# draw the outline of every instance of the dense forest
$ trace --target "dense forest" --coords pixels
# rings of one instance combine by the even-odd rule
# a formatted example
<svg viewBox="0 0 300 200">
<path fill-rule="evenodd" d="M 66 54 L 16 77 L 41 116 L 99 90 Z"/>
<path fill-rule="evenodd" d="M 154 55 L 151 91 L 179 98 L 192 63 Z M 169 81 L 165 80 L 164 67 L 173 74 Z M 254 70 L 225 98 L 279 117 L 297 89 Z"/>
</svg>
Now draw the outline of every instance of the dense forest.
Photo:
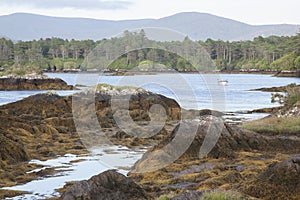
<svg viewBox="0 0 300 200">
<path fill-rule="evenodd" d="M 29 41 L 22 41 L 14 42 L 5 38 L 0 38 L 0 68 L 3 73 L 12 73 L 23 74 L 30 71 L 52 70 L 53 71 L 73 69 L 84 70 L 91 68 L 96 68 L 100 65 L 109 65 L 109 70 L 123 70 L 130 69 L 137 66 L 144 66 L 144 70 L 149 70 L 149 66 L 155 69 L 154 63 L 159 63 L 173 69 L 180 71 L 190 71 L 197 70 L 193 67 L 204 69 L 203 65 L 210 66 L 204 70 L 214 70 L 216 69 L 228 71 L 239 70 L 297 70 L 300 66 L 300 34 L 290 37 L 283 37 L 273 36 L 265 38 L 261 37 L 257 37 L 252 41 L 239 41 L 231 42 L 218 40 L 216 41 L 209 39 L 205 41 L 192 42 L 186 37 L 184 41 L 160 42 L 154 41 L 147 38 L 145 33 L 142 29 L 139 33 L 132 33 L 126 30 L 122 37 L 117 38 L 105 39 L 99 41 L 87 40 L 80 41 L 76 40 L 66 40 L 58 38 L 51 38 Z M 206 59 L 212 59 L 212 64 Z"/>
</svg>

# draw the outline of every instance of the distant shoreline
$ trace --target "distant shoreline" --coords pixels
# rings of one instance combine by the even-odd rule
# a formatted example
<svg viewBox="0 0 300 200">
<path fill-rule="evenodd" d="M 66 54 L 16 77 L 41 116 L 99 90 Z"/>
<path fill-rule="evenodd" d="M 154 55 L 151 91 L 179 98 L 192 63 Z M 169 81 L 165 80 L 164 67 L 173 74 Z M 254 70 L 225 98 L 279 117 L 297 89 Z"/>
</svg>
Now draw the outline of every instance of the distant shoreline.
<svg viewBox="0 0 300 200">
<path fill-rule="evenodd" d="M 43 73 L 74 73 L 85 74 L 98 73 L 102 73 L 106 75 L 115 76 L 121 76 L 142 75 L 146 75 L 167 74 L 180 73 L 185 74 L 262 74 L 273 75 L 279 77 L 300 77 L 300 71 L 206 71 L 176 71 L 172 70 L 168 71 L 106 71 L 104 72 L 96 70 L 86 71 L 75 71 L 69 70 L 71 71 L 46 71 Z"/>
</svg>

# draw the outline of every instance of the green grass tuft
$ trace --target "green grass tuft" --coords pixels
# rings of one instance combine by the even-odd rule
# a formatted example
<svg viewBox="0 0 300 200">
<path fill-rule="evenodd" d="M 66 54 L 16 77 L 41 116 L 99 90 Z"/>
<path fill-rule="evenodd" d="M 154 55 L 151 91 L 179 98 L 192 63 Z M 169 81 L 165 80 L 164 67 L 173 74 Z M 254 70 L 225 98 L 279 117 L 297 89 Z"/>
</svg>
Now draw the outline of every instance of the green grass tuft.
<svg viewBox="0 0 300 200">
<path fill-rule="evenodd" d="M 161 196 L 156 200 L 170 200 L 170 196 L 166 195 L 163 195 Z"/>
<path fill-rule="evenodd" d="M 225 191 L 227 192 L 214 192 L 206 193 L 199 199 L 202 200 L 241 200 L 245 199 L 245 198 L 238 194 L 233 192 Z"/>
</svg>

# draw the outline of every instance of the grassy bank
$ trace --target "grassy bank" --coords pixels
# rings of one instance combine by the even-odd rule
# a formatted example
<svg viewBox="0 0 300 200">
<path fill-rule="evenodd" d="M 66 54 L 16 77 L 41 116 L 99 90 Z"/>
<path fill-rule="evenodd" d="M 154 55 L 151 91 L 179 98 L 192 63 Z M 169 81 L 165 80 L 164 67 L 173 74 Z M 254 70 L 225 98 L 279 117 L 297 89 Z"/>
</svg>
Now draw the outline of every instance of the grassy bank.
<svg viewBox="0 0 300 200">
<path fill-rule="evenodd" d="M 300 86 L 295 84 L 291 84 L 283 87 L 274 88 L 270 88 L 274 91 L 279 92 L 284 92 L 287 94 L 275 93 L 272 96 L 272 102 L 278 102 L 284 106 L 278 111 L 271 116 L 258 120 L 249 122 L 244 124 L 242 127 L 262 134 L 275 135 L 300 135 Z"/>
<path fill-rule="evenodd" d="M 268 134 L 273 135 L 296 135 L 300 134 L 300 118 L 299 116 L 283 118 L 279 118 L 275 116 L 271 117 L 268 117 L 263 119 L 250 122 L 247 123 L 243 125 L 243 128 L 254 131 L 258 133 Z"/>
</svg>

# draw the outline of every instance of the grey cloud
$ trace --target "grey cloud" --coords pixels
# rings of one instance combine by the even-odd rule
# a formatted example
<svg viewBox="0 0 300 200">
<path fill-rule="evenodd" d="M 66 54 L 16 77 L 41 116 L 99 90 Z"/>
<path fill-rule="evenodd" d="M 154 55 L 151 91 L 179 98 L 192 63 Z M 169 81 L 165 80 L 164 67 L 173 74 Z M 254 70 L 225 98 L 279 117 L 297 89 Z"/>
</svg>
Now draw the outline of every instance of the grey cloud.
<svg viewBox="0 0 300 200">
<path fill-rule="evenodd" d="M 21 0 L 0 0 L 0 4 L 11 6 L 20 5 L 30 6 L 35 8 L 50 9 L 54 9 L 71 8 L 85 10 L 94 9 L 92 10 L 101 9 L 107 10 L 114 9 L 126 9 L 133 3 L 129 1 L 125 1 L 109 0 L 111 1 L 105 0 L 25 0 L 27 1 Z"/>
</svg>

